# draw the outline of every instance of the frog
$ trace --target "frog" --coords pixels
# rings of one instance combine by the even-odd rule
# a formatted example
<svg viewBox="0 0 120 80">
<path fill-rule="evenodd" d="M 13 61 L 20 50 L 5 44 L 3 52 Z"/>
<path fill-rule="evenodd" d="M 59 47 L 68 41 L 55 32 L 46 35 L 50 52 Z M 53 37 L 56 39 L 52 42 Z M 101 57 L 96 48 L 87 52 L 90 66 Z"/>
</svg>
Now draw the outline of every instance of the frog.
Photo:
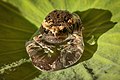
<svg viewBox="0 0 120 80">
<path fill-rule="evenodd" d="M 83 26 L 82 22 L 80 18 L 77 14 L 73 13 L 68 12 L 70 11 L 64 10 L 53 10 L 47 15 L 41 24 L 41 25 L 38 31 L 39 32 L 37 35 L 33 36 L 33 38 L 26 42 L 26 46 L 25 44 L 26 50 L 30 58 L 33 65 L 38 69 L 42 71 L 55 71 L 67 68 L 73 65 L 79 61 L 84 51 L 84 44 L 82 32 L 83 28 Z"/>
</svg>

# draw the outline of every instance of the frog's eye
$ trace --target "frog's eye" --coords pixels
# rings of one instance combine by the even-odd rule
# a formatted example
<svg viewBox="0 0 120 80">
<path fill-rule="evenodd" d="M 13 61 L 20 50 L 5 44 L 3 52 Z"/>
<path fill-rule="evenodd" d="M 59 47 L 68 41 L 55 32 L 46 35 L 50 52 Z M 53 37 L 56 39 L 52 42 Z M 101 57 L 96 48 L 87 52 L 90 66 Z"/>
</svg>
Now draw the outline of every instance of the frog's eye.
<svg viewBox="0 0 120 80">
<path fill-rule="evenodd" d="M 49 31 L 45 29 L 44 28 L 44 32 L 47 34 Z"/>
</svg>

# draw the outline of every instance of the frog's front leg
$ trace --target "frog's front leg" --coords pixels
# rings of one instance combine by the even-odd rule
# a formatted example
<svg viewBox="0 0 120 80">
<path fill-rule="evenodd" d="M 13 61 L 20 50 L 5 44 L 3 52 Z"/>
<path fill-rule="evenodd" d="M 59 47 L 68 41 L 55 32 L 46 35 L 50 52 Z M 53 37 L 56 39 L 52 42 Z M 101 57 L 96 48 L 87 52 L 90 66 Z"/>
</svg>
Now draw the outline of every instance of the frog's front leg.
<svg viewBox="0 0 120 80">
<path fill-rule="evenodd" d="M 26 50 L 28 54 L 30 57 L 35 55 L 36 54 L 43 49 L 42 48 L 42 47 L 37 44 L 34 40 L 30 40 L 32 41 L 28 41 L 26 44 Z"/>
<path fill-rule="evenodd" d="M 47 50 L 49 52 L 54 53 L 53 50 L 52 51 L 50 47 L 54 47 L 50 45 L 50 46 L 45 43 L 44 44 L 44 40 L 42 38 L 43 35 L 41 34 L 32 38 L 34 39 L 33 40 L 46 51 Z"/>
</svg>

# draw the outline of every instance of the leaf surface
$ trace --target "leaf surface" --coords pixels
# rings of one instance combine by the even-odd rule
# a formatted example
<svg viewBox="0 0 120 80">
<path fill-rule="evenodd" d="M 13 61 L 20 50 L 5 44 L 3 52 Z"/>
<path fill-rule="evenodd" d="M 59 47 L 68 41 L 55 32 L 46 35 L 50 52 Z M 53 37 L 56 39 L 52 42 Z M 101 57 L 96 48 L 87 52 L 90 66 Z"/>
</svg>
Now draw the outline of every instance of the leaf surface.
<svg viewBox="0 0 120 80">
<path fill-rule="evenodd" d="M 0 74 L 0 79 L 2 80 L 6 79 L 7 80 L 28 80 L 32 79 L 37 80 L 110 80 L 108 79 L 115 80 L 119 80 L 120 78 L 119 76 L 120 72 L 120 37 L 120 14 L 120 1 L 118 0 L 3 0 L 6 2 L 0 1 L 0 55 L 0 67 L 1 67 L 0 71 L 4 69 L 7 69 L 3 72 L 5 73 Z M 42 72 L 36 69 L 32 66 L 30 62 L 27 62 L 28 56 L 25 50 L 25 43 L 33 34 L 40 26 L 44 18 L 50 11 L 54 10 L 55 9 L 59 9 L 66 10 L 77 13 L 81 18 L 83 23 L 84 28 L 83 33 L 85 46 L 85 50 L 83 55 L 80 61 L 75 65 L 69 68 L 54 72 Z M 5 67 L 4 64 L 9 65 L 13 63 L 22 59 L 26 59 L 25 62 L 23 60 L 22 64 L 15 67 L 11 66 L 10 69 Z"/>
</svg>

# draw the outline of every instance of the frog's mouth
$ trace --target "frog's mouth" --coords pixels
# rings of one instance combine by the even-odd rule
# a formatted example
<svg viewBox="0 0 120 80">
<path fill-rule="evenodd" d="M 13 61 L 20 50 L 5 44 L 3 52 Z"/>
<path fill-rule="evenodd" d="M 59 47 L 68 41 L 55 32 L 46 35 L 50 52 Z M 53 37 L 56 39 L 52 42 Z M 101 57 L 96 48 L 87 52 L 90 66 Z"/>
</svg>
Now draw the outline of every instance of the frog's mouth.
<svg viewBox="0 0 120 80">
<path fill-rule="evenodd" d="M 57 43 L 61 43 L 65 41 L 69 34 L 66 32 L 67 33 L 60 32 L 62 33 L 58 34 L 55 35 L 50 32 L 51 33 L 46 34 L 45 32 L 42 37 L 44 41 L 48 42 L 49 43 L 56 44 Z"/>
</svg>

